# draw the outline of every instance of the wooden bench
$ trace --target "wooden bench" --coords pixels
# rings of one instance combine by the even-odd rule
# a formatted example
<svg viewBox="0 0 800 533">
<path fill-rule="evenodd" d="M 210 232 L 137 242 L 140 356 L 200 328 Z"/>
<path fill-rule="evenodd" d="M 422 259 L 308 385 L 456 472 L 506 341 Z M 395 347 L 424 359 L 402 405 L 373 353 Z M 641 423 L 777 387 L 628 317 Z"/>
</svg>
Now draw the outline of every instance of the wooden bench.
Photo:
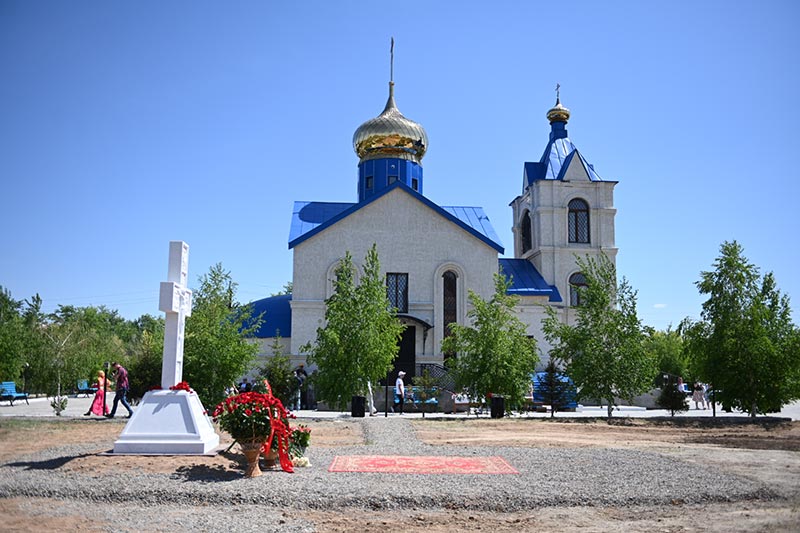
<svg viewBox="0 0 800 533">
<path fill-rule="evenodd" d="M 76 391 L 76 397 L 82 394 L 86 397 L 89 397 L 90 394 L 93 395 L 99 390 L 95 387 L 90 386 L 88 380 L 84 379 L 77 382 Z"/>
<path fill-rule="evenodd" d="M 13 401 L 20 399 L 24 399 L 28 405 L 28 393 L 22 392 L 17 392 L 15 382 L 11 381 L 0 383 L 0 401 L 9 401 L 11 406 L 13 406 Z"/>
</svg>

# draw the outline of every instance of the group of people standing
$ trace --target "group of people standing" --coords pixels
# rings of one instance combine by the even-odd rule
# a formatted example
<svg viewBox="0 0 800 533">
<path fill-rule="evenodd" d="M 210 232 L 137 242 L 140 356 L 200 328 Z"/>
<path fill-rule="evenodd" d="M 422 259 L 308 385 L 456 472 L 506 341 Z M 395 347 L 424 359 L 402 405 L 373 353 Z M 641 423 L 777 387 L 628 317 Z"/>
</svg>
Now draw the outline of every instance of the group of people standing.
<svg viewBox="0 0 800 533">
<path fill-rule="evenodd" d="M 712 393 L 710 385 L 699 382 L 695 382 L 691 390 L 688 390 L 686 384 L 684 384 L 682 377 L 677 377 L 677 386 L 678 390 L 686 394 L 691 393 L 692 397 L 691 399 L 695 404 L 696 410 L 701 409 L 705 410 L 711 408 L 711 399 L 710 397 Z"/>
<path fill-rule="evenodd" d="M 83 416 L 89 416 L 93 414 L 99 416 L 104 416 L 107 418 L 114 418 L 116 413 L 119 402 L 123 405 L 128 412 L 128 419 L 133 415 L 133 411 L 127 399 L 127 394 L 129 390 L 129 382 L 127 370 L 118 363 L 114 362 L 110 364 L 115 374 L 115 381 L 113 406 L 110 409 L 108 404 L 105 400 L 105 394 L 107 387 L 107 379 L 104 370 L 98 370 L 96 380 L 92 387 L 97 389 L 92 403 L 89 410 Z"/>
<path fill-rule="evenodd" d="M 696 409 L 703 409 L 703 410 L 711 408 L 711 404 L 709 396 L 711 391 L 709 385 L 699 382 L 695 382 L 692 392 L 692 401 L 695 403 Z"/>
</svg>

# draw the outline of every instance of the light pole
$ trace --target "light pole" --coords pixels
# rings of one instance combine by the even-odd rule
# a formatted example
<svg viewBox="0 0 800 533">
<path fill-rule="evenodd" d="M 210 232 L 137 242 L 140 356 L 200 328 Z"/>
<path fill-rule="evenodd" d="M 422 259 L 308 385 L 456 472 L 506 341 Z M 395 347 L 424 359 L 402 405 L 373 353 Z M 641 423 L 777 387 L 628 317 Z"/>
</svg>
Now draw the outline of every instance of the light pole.
<svg viewBox="0 0 800 533">
<path fill-rule="evenodd" d="M 389 408 L 388 401 L 388 392 L 389 388 L 390 378 L 391 371 L 387 372 L 385 391 L 385 417 L 388 417 L 388 412 Z"/>
</svg>

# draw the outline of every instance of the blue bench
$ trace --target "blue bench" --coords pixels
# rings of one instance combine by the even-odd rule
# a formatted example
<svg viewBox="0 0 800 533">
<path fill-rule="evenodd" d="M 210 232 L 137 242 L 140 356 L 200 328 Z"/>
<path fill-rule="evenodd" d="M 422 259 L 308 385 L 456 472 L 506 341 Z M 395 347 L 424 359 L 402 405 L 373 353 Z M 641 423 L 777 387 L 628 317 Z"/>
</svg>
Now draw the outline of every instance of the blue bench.
<svg viewBox="0 0 800 533">
<path fill-rule="evenodd" d="M 9 401 L 11 406 L 13 406 L 13 401 L 20 399 L 24 399 L 28 405 L 28 393 L 22 392 L 17 392 L 15 382 L 11 381 L 7 382 L 3 382 L 0 386 L 0 401 Z"/>
<path fill-rule="evenodd" d="M 431 406 L 435 410 L 438 405 L 438 389 L 434 388 L 430 391 L 431 397 L 423 401 L 419 396 L 420 388 L 415 386 L 406 388 L 406 396 L 405 401 L 412 403 L 415 408 L 422 406 Z"/>
<path fill-rule="evenodd" d="M 84 379 L 77 382 L 76 391 L 76 396 L 80 396 L 82 393 L 85 397 L 89 397 L 90 394 L 94 395 L 98 389 L 89 385 L 88 380 Z"/>
</svg>

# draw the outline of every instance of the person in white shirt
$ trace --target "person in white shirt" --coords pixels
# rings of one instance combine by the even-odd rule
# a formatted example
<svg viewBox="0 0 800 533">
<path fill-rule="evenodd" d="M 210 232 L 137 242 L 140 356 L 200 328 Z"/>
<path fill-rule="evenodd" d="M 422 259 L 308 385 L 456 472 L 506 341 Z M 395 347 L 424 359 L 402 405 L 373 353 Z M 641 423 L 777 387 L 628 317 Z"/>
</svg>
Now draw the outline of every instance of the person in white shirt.
<svg viewBox="0 0 800 533">
<path fill-rule="evenodd" d="M 402 416 L 403 412 L 405 389 L 403 379 L 403 377 L 407 374 L 403 371 L 399 371 L 395 386 L 395 404 L 398 404 L 399 412 Z"/>
</svg>

